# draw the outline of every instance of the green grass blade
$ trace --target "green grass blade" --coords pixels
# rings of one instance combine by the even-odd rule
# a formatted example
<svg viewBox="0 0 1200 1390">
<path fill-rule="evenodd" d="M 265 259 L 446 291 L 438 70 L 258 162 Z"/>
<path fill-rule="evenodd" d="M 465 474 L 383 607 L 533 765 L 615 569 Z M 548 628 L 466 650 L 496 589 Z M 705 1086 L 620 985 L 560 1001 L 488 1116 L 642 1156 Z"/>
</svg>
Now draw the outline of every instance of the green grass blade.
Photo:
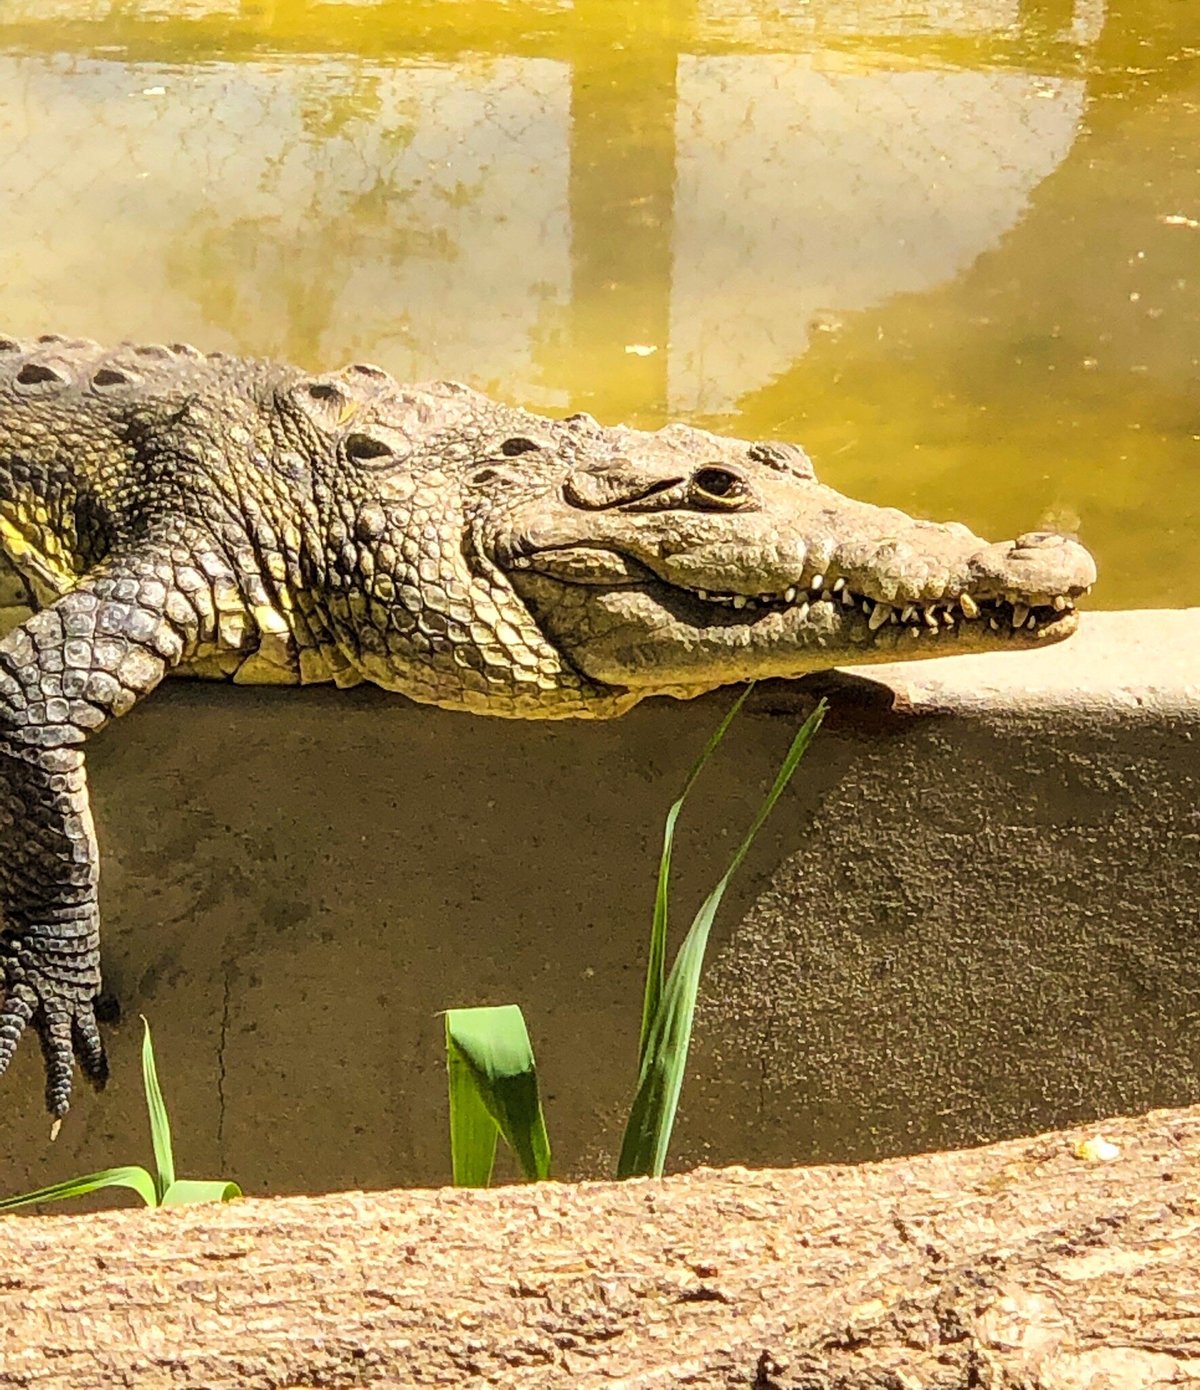
<svg viewBox="0 0 1200 1390">
<path fill-rule="evenodd" d="M 686 1068 L 700 977 L 711 927 L 724 893 L 758 833 L 791 778 L 824 717 L 827 705 L 822 700 L 793 740 L 772 787 L 720 880 L 701 905 L 678 953 L 654 1016 L 618 1163 L 618 1178 L 642 1175 L 662 1176 Z"/>
<path fill-rule="evenodd" d="M 150 1208 L 158 1205 L 158 1196 L 153 1178 L 146 1170 L 138 1166 L 127 1166 L 108 1169 L 58 1183 L 16 1196 L 0 1199 L 0 1211 L 8 1211 L 42 1202 L 79 1197 L 100 1189 L 120 1187 L 135 1191 Z"/>
<path fill-rule="evenodd" d="M 496 1129 L 515 1154 L 526 1179 L 540 1180 L 549 1176 L 550 1150 L 539 1094 L 535 1060 L 522 1013 L 516 1005 L 448 1010 L 445 1016 L 448 1065 L 450 1071 L 452 1161 L 456 1170 L 475 1180 L 466 1185 L 479 1185 L 484 1166 L 483 1126 L 476 1106 L 482 1106 Z M 489 1153 L 483 1183 L 490 1177 L 491 1163 Z M 465 1098 L 473 1089 L 475 1107 Z"/>
<path fill-rule="evenodd" d="M 142 1053 L 143 1078 L 156 1166 L 156 1190 L 159 1203 L 175 1181 L 175 1172 L 169 1120 L 157 1076 L 150 1030 L 147 1020 L 143 1016 L 144 1034 Z"/>
<path fill-rule="evenodd" d="M 654 1019 L 659 1009 L 665 980 L 669 909 L 669 884 L 675 829 L 684 801 L 705 765 L 724 737 L 730 725 L 742 708 L 753 687 L 752 681 L 745 688 L 721 722 L 690 769 L 679 797 L 669 808 L 666 819 L 656 888 L 648 957 L 639 1045 L 639 1068 L 644 1061 Z"/>
<path fill-rule="evenodd" d="M 472 1070 L 462 1053 L 455 1047 L 450 1030 L 450 1018 L 446 1019 L 452 1182 L 457 1187 L 487 1187 L 490 1183 L 499 1133 L 499 1129 L 483 1101 Z"/>
<path fill-rule="evenodd" d="M 728 879 L 723 879 L 701 906 L 679 951 L 663 991 L 662 1001 L 653 1023 L 644 1062 L 625 1131 L 617 1169 L 618 1178 L 662 1175 L 688 1056 L 698 985 L 710 928 Z"/>
<path fill-rule="evenodd" d="M 243 1195 L 237 1184 L 232 1182 L 184 1179 L 175 1181 L 165 1192 L 161 1201 L 161 1206 L 165 1207 L 231 1200 Z"/>
</svg>

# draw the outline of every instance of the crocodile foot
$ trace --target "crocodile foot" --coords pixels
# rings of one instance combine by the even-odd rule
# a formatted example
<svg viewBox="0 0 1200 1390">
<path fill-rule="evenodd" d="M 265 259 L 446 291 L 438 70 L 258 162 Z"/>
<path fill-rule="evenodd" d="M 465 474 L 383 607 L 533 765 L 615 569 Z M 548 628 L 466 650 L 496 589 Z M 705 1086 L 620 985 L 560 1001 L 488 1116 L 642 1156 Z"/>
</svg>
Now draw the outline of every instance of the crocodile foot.
<svg viewBox="0 0 1200 1390">
<path fill-rule="evenodd" d="M 78 957 L 40 950 L 36 959 L 7 933 L 1 933 L 0 948 L 6 982 L 6 994 L 0 1010 L 0 1076 L 5 1071 L 28 1024 L 39 1036 L 45 1065 L 47 1110 L 58 1120 L 69 1110 L 74 1061 L 78 1059 L 83 1074 L 98 1091 L 108 1079 L 108 1062 L 97 1024 L 95 1005 L 99 984 L 92 971 L 78 972 Z"/>
</svg>

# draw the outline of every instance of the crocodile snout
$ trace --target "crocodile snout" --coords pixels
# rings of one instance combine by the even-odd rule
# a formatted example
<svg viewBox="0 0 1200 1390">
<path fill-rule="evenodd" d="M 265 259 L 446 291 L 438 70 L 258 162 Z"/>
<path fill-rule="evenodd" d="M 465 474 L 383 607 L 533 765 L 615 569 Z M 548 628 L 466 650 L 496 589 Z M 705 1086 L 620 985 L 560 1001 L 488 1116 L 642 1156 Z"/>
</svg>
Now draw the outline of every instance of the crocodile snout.
<svg viewBox="0 0 1200 1390">
<path fill-rule="evenodd" d="M 1029 532 L 1009 541 L 988 545 L 970 559 L 971 589 L 980 592 L 993 591 L 998 595 L 1020 596 L 1036 600 L 1049 600 L 1056 596 L 1074 598 L 1087 591 L 1096 580 L 1096 567 L 1092 555 L 1077 541 L 1055 533 Z"/>
</svg>

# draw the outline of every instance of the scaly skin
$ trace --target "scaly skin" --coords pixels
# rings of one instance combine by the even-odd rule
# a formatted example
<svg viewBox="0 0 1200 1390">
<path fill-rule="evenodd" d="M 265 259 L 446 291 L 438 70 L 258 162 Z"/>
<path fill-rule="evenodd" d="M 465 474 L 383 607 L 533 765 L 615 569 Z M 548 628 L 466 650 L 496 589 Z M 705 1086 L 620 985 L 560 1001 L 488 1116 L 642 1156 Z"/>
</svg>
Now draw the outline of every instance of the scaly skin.
<svg viewBox="0 0 1200 1390">
<path fill-rule="evenodd" d="M 790 445 L 744 443 L 676 425 L 655 433 L 603 428 L 585 415 L 554 421 L 498 404 L 451 382 L 404 388 L 378 369 L 359 365 L 328 376 L 176 346 L 116 348 L 48 336 L 26 344 L 0 337 L 0 616 L 0 813 L 7 839 L 0 874 L 5 1001 L 0 1012 L 0 1073 L 29 1023 L 43 1042 L 50 1113 L 67 1113 L 75 1058 L 97 1087 L 108 1071 L 92 1005 L 100 987 L 96 847 L 85 780 L 84 741 L 172 673 L 260 684 L 373 683 L 423 702 L 510 718 L 614 717 L 648 695 L 693 696 L 720 685 L 762 676 L 792 677 L 831 665 L 1045 644 L 1075 629 L 1074 601 L 1095 579 L 1092 559 L 1076 542 L 1041 533 L 990 546 L 959 525 L 941 526 L 850 500 L 816 482 L 804 452 Z"/>
</svg>

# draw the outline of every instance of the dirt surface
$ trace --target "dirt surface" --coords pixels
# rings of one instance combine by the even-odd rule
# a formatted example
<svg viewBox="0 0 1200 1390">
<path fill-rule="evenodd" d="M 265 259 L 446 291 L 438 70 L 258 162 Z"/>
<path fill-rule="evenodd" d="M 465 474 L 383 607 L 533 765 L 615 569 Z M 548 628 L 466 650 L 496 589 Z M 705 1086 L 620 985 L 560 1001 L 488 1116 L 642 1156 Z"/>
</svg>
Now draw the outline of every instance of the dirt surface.
<svg viewBox="0 0 1200 1390">
<path fill-rule="evenodd" d="M 663 1181 L 337 1195 L 168 1211 L 0 1220 L 0 1385 L 52 1390 L 296 1389 L 321 1386 L 696 1387 L 707 1390 L 1145 1390 L 1200 1384 L 1200 1111 L 1188 1109 L 966 1151 L 858 1166 L 775 1171 L 707 1170 Z"/>
</svg>

